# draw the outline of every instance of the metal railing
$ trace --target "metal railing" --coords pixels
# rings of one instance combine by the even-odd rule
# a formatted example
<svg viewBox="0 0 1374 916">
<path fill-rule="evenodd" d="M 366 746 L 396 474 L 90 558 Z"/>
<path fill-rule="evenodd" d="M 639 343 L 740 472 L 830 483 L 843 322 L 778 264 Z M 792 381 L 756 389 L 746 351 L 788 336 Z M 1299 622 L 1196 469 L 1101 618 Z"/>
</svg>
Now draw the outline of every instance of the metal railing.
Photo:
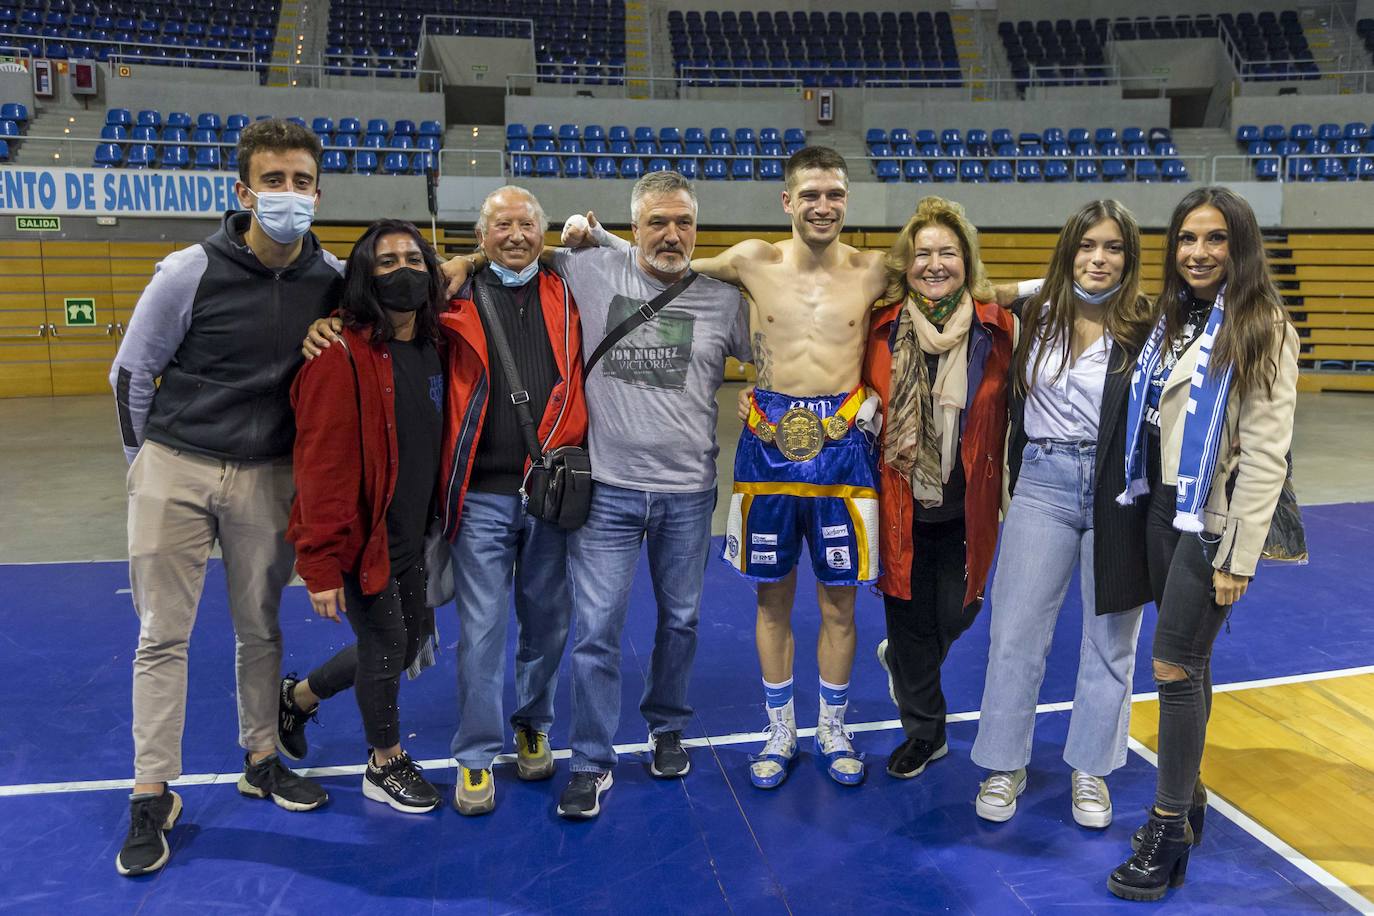
<svg viewBox="0 0 1374 916">
<path fill-rule="evenodd" d="M 1195 181 L 1207 173 L 1208 159 L 1205 155 L 1155 155 L 1151 154 L 1139 155 L 1021 155 L 1011 156 L 992 154 L 966 154 L 960 155 L 921 156 L 908 156 L 891 155 L 883 156 L 867 155 L 867 159 L 872 162 L 896 161 L 900 164 L 913 160 L 928 163 L 947 162 L 958 168 L 962 162 L 975 161 L 985 164 L 985 179 L 988 165 L 994 162 L 1005 162 L 1012 167 L 1014 178 L 1017 162 L 1032 161 L 1040 164 L 1042 179 L 1045 165 L 1051 162 L 1063 162 L 1069 165 L 1067 181 L 1078 180 L 1076 163 L 1080 161 L 1091 161 L 1099 164 L 1091 180 L 1102 180 L 1101 163 L 1107 160 L 1115 160 L 1130 164 L 1125 180 L 1136 180 L 1136 164 L 1142 161 L 1149 161 L 1157 165 L 1161 162 L 1176 161 L 1183 164 L 1187 173 L 1183 181 Z M 1166 181 L 1161 169 L 1154 176 L 1155 180 Z"/>
<path fill-rule="evenodd" d="M 747 86 L 737 85 L 721 87 L 710 87 L 694 84 L 680 77 L 628 77 L 619 83 L 579 84 L 579 94 L 584 91 L 603 97 L 629 98 L 631 90 L 647 86 L 649 99 L 677 99 L 702 98 L 701 90 L 711 88 L 713 99 L 721 98 L 720 89 L 733 89 L 736 98 L 744 98 L 746 90 L 760 88 L 791 89 L 799 96 L 802 88 L 802 81 L 798 79 L 780 79 L 761 81 L 759 86 Z M 518 73 L 506 75 L 506 95 L 528 95 L 535 85 L 551 85 L 538 74 Z"/>
<path fill-rule="evenodd" d="M 490 177 L 498 175 L 504 178 L 508 175 L 507 165 L 507 155 L 520 155 L 519 153 L 511 154 L 501 149 L 481 148 L 466 149 L 456 148 L 446 148 L 440 151 L 438 159 L 438 174 L 441 179 L 445 177 Z"/>
<path fill-rule="evenodd" d="M 66 45 L 69 50 L 74 46 L 91 46 L 95 48 L 110 48 L 109 56 L 97 58 L 103 61 L 118 54 L 126 62 L 155 62 L 194 57 L 194 52 L 198 51 L 229 55 L 247 55 L 250 60 L 203 59 L 203 66 L 215 65 L 222 69 L 230 69 L 229 65 L 237 64 L 247 69 L 270 64 L 270 53 L 264 57 L 259 58 L 255 49 L 251 47 L 245 49 L 194 47 L 148 41 L 123 41 L 108 39 L 78 39 L 47 37 L 9 32 L 0 32 L 0 41 L 7 45 L 16 45 L 28 51 L 28 44 L 36 43 L 45 47 L 49 43 Z M 146 51 L 168 51 L 169 55 L 147 55 Z"/>
<path fill-rule="evenodd" d="M 20 66 L 27 71 L 31 71 L 31 64 L 33 57 L 32 53 L 26 46 L 0 43 L 0 57 L 9 57 L 16 58 L 21 62 Z"/>
<path fill-rule="evenodd" d="M 1368 152 L 1350 153 L 1298 153 L 1283 155 L 1275 153 L 1263 154 L 1230 154 L 1213 156 L 1211 181 L 1243 181 L 1266 180 L 1280 183 L 1337 180 L 1344 181 L 1367 180 L 1374 177 L 1374 153 Z M 1341 175 L 1322 176 L 1317 163 L 1321 160 L 1335 160 L 1348 163 L 1343 167 Z M 1276 162 L 1275 174 L 1260 178 L 1255 167 L 1262 161 Z M 1370 163 L 1367 174 L 1356 173 L 1351 175 L 1348 160 L 1363 160 Z"/>
<path fill-rule="evenodd" d="M 370 62 L 391 64 L 390 70 L 379 70 L 374 67 L 355 64 L 353 55 L 343 55 L 340 60 L 331 62 L 326 51 L 316 54 L 316 64 L 272 64 L 268 71 L 286 70 L 291 85 L 328 87 L 331 77 L 357 80 L 366 78 L 374 90 L 379 82 L 390 84 L 398 80 L 418 79 L 418 84 L 413 88 L 421 92 L 442 92 L 444 87 L 442 70 L 420 68 L 418 59 L 400 55 L 384 56 L 369 55 L 366 59 Z"/>
</svg>

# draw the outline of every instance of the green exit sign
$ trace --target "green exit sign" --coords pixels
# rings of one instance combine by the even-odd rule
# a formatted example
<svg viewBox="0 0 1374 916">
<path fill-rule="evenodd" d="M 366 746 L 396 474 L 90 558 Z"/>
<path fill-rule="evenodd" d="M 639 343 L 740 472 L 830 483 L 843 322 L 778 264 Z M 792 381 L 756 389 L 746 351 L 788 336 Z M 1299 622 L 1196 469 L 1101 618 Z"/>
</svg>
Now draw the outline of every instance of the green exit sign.
<svg viewBox="0 0 1374 916">
<path fill-rule="evenodd" d="M 61 231 L 61 221 L 60 217 L 44 216 L 15 216 L 17 231 Z"/>
</svg>

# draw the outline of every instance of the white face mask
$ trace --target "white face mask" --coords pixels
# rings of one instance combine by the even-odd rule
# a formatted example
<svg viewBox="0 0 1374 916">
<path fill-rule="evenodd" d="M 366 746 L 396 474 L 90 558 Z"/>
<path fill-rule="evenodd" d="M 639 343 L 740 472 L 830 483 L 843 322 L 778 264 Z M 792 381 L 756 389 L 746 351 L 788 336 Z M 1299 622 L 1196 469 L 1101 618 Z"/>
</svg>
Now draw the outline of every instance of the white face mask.
<svg viewBox="0 0 1374 916">
<path fill-rule="evenodd" d="M 506 287 L 519 287 L 524 285 L 538 273 L 539 265 L 537 259 L 518 272 L 496 262 L 492 260 L 489 265 L 492 270 Z"/>
<path fill-rule="evenodd" d="M 315 197 L 290 191 L 272 192 L 257 192 L 247 189 L 257 200 L 257 206 L 253 213 L 265 233 L 274 241 L 280 244 L 289 244 L 301 238 L 310 229 L 315 209 Z"/>
</svg>

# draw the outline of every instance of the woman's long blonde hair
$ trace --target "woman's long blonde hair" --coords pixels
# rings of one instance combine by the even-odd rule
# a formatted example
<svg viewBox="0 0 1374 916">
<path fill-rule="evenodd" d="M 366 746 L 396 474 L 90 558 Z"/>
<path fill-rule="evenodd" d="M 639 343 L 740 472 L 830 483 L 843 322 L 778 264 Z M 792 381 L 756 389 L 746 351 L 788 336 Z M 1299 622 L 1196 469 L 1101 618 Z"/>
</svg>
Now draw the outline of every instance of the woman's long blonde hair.
<svg viewBox="0 0 1374 916">
<path fill-rule="evenodd" d="M 977 230 L 969 221 L 961 204 L 936 196 L 926 196 L 919 201 L 914 213 L 900 232 L 884 258 L 888 284 L 884 299 L 884 303 L 903 302 L 911 290 L 906 276 L 914 256 L 914 237 L 920 230 L 931 225 L 939 225 L 951 231 L 959 241 L 963 255 L 966 287 L 975 301 L 990 302 L 996 297 L 981 258 Z"/>
</svg>

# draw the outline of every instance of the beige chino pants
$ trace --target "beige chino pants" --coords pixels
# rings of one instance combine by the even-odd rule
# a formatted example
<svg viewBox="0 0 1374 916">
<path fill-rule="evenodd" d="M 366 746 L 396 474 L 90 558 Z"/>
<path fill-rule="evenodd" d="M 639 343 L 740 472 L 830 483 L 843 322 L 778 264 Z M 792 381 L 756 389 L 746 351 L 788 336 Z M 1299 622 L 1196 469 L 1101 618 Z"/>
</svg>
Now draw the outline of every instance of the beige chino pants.
<svg viewBox="0 0 1374 916">
<path fill-rule="evenodd" d="M 281 594 L 291 575 L 295 552 L 284 536 L 294 493 L 291 458 L 249 463 L 220 460 L 145 442 L 128 472 L 128 541 L 131 590 L 141 629 L 133 666 L 133 729 L 136 782 L 168 782 L 182 775 L 181 747 L 187 695 L 188 645 L 204 583 L 208 558 L 216 540 L 220 544 L 227 582 L 230 614 L 236 637 L 236 674 L 240 746 L 262 752 L 274 747 L 282 650 L 278 616 Z"/>
</svg>

